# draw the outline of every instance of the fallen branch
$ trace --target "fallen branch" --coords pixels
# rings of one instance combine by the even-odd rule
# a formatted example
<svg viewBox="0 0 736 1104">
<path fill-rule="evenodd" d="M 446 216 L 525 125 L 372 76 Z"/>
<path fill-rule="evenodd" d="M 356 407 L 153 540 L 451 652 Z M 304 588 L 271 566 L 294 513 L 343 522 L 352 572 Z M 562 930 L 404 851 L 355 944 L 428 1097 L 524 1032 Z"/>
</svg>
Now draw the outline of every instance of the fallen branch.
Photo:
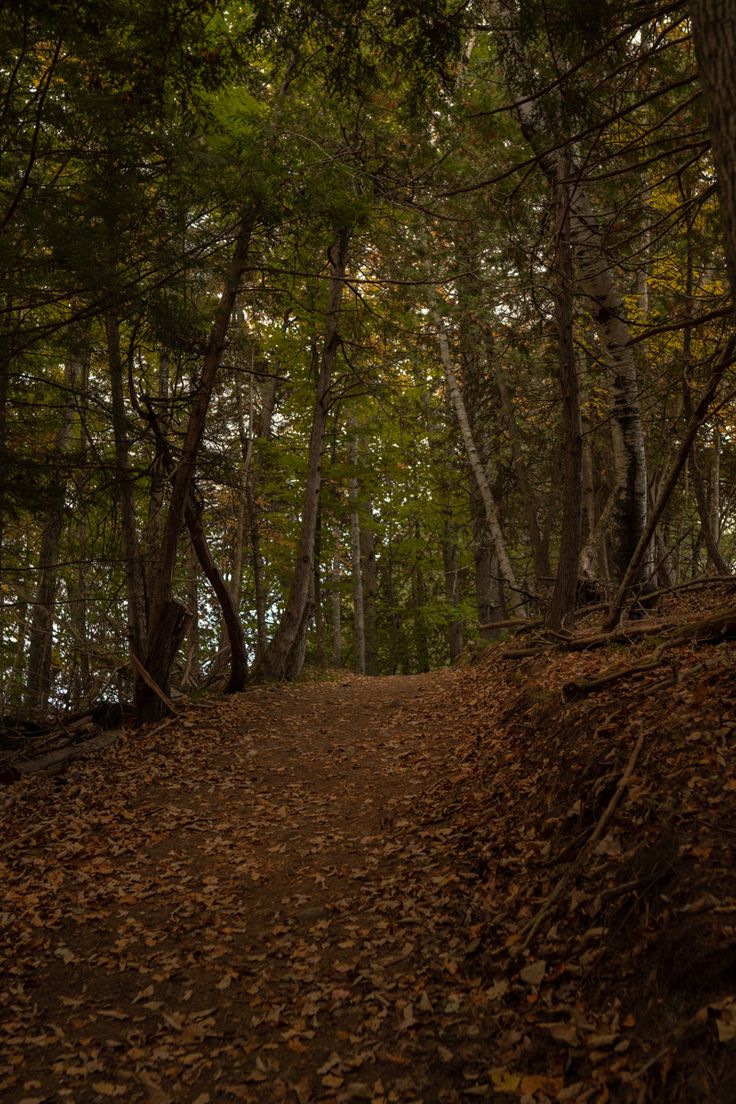
<svg viewBox="0 0 736 1104">
<path fill-rule="evenodd" d="M 682 623 L 672 618 L 666 620 L 639 622 L 634 625 L 630 624 L 613 632 L 597 633 L 553 639 L 544 637 L 537 646 L 531 645 L 525 648 L 503 650 L 500 655 L 504 658 L 519 658 L 532 655 L 539 655 L 556 648 L 567 651 L 582 651 L 619 643 L 628 644 L 641 637 L 661 635 L 678 626 Z"/>
<path fill-rule="evenodd" d="M 103 732 L 80 743 L 75 744 L 23 761 L 14 763 L 11 769 L 21 776 L 60 767 L 71 761 L 82 758 L 91 753 L 110 746 L 118 740 L 121 732 L 114 730 Z"/>
<path fill-rule="evenodd" d="M 518 617 L 501 620 L 496 622 L 481 623 L 477 626 L 481 631 L 498 630 L 508 628 L 530 629 L 541 626 L 543 623 L 541 619 L 533 619 Z"/>
<path fill-rule="evenodd" d="M 562 686 L 562 697 L 565 702 L 572 702 L 580 699 L 593 692 L 636 674 L 642 673 L 657 668 L 663 662 L 662 657 L 666 643 L 656 649 L 651 658 L 638 664 L 608 668 L 596 676 L 584 679 L 572 680 Z"/>
<path fill-rule="evenodd" d="M 177 715 L 179 711 L 171 699 L 155 681 L 135 654 L 131 653 L 130 658 L 131 664 L 142 679 L 174 715 Z"/>
</svg>

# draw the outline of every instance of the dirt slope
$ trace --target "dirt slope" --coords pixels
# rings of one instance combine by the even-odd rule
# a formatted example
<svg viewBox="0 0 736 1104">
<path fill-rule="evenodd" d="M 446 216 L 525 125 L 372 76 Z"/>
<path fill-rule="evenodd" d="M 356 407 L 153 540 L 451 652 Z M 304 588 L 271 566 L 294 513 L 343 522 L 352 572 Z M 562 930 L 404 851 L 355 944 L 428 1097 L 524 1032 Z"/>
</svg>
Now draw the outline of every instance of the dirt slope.
<svg viewBox="0 0 736 1104">
<path fill-rule="evenodd" d="M 56 778 L 33 777 L 4 790 L 3 884 L 0 1091 L 8 1103 L 115 1100 L 209 1104 L 228 1101 L 426 1101 L 732 1101 L 736 1033 L 733 842 L 735 771 L 727 750 L 735 732 L 734 652 L 723 646 L 675 656 L 682 674 L 709 655 L 711 667 L 633 702 L 620 684 L 571 706 L 562 705 L 558 689 L 568 678 L 611 664 L 611 654 L 506 663 L 493 648 L 478 666 L 408 678 L 359 679 L 268 689 L 198 705 L 155 731 L 139 732 Z M 585 852 L 639 741 L 636 762 L 609 823 Z M 528 939 L 534 918 L 562 880 L 564 889 Z"/>
</svg>

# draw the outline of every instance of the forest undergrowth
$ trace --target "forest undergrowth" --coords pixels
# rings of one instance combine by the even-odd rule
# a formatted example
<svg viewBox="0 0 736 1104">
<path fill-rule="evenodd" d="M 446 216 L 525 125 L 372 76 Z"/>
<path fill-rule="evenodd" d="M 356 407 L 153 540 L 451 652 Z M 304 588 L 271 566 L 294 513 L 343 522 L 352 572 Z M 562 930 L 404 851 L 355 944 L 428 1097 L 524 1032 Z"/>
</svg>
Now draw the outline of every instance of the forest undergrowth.
<svg viewBox="0 0 736 1104">
<path fill-rule="evenodd" d="M 0 851 L 4 892 L 0 946 L 4 971 L 0 1089 L 8 1104 L 53 1104 L 121 1099 L 158 1104 L 281 1101 L 388 1102 L 543 1101 L 730 1102 L 736 1097 L 736 866 L 734 862 L 736 698 L 734 641 L 667 646 L 655 632 L 589 651 L 551 650 L 511 659 L 509 642 L 488 646 L 451 669 L 425 675 L 366 678 L 335 671 L 329 681 L 257 687 L 242 695 L 190 703 L 164 724 L 120 733 L 112 744 L 56 770 L 25 776 L 0 793 L 5 829 Z M 656 615 L 685 617 L 722 606 L 728 587 L 681 594 Z M 589 680 L 620 668 L 627 675 L 592 687 Z"/>
</svg>

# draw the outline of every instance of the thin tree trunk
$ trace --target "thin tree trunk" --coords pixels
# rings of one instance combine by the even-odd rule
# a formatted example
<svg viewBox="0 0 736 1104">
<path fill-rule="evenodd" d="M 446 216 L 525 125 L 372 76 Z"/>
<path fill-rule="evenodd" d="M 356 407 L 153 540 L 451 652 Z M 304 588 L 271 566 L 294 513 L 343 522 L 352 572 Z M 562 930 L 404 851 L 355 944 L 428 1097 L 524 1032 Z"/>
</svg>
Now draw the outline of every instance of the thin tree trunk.
<svg viewBox="0 0 736 1104">
<path fill-rule="evenodd" d="M 341 569 L 340 546 L 341 537 L 339 525 L 335 524 L 333 528 L 333 538 L 334 548 L 331 572 L 331 589 L 330 593 L 332 632 L 332 664 L 338 668 L 342 666 L 342 639 L 341 616 Z"/>
<path fill-rule="evenodd" d="M 519 490 L 531 546 L 536 578 L 539 583 L 546 583 L 552 575 L 548 549 L 543 541 L 539 528 L 536 496 L 532 489 L 523 453 L 521 433 L 516 417 L 510 391 L 503 375 L 500 363 L 494 354 L 491 335 L 486 335 L 486 344 L 488 362 L 492 367 L 510 443 L 515 477 Z"/>
<path fill-rule="evenodd" d="M 439 313 L 435 308 L 432 314 L 449 392 L 455 411 L 470 465 L 477 483 L 484 506 L 487 522 L 504 581 L 512 597 L 512 608 L 515 615 L 524 616 L 523 603 L 519 597 L 517 584 L 506 546 L 497 508 L 489 482 L 479 456 L 473 437 L 463 399 L 453 368 L 446 331 Z"/>
<path fill-rule="evenodd" d="M 481 639 L 492 640 L 497 638 L 497 632 L 489 627 L 494 622 L 505 619 L 506 613 L 503 590 L 498 578 L 497 562 L 494 562 L 493 545 L 488 528 L 483 503 L 475 481 L 471 473 L 470 499 L 473 530 L 475 591 L 478 622 L 483 627 L 480 631 Z"/>
<path fill-rule="evenodd" d="M 460 605 L 459 562 L 457 543 L 453 540 L 449 522 L 446 519 L 444 537 L 442 544 L 443 564 L 445 587 L 445 596 L 449 606 L 455 612 L 449 621 L 447 630 L 449 657 L 451 662 L 455 662 L 462 653 L 464 644 L 463 621 L 457 614 Z"/>
<path fill-rule="evenodd" d="M 108 360 L 110 374 L 115 463 L 116 490 L 121 518 L 121 530 L 127 591 L 128 615 L 128 635 L 131 651 L 139 660 L 143 653 L 146 627 L 146 603 L 143 571 L 137 531 L 133 493 L 133 477 L 130 464 L 124 389 L 123 364 L 120 346 L 120 332 L 118 318 L 109 312 L 105 318 Z"/>
<path fill-rule="evenodd" d="M 260 528 L 257 502 L 252 481 L 246 487 L 249 527 L 251 560 L 257 628 L 256 653 L 256 663 L 260 664 L 261 659 L 265 656 L 268 646 L 268 636 L 266 618 L 267 595 L 264 582 L 263 563 L 260 541 Z"/>
<path fill-rule="evenodd" d="M 257 496 L 259 476 L 257 461 L 250 465 L 245 489 L 250 545 L 250 553 L 253 576 L 254 599 L 256 612 L 257 634 L 255 654 L 256 664 L 260 663 L 268 648 L 268 637 L 266 621 L 267 595 L 264 580 L 263 560 L 260 541 L 260 510 Z M 276 401 L 276 378 L 270 378 L 260 388 L 260 410 L 257 416 L 256 427 L 256 437 L 270 439 L 273 414 Z"/>
<path fill-rule="evenodd" d="M 150 598 L 150 619 L 145 666 L 149 674 L 164 692 L 168 694 L 170 673 L 176 653 L 173 639 L 163 644 L 162 636 L 167 626 L 177 633 L 185 613 L 183 609 L 175 610 L 170 597 L 178 544 L 205 425 L 211 397 L 224 349 L 237 293 L 247 260 L 253 222 L 249 215 L 243 218 L 239 227 L 215 317 L 198 387 L 190 411 L 181 453 L 174 477 L 158 560 L 153 574 Z M 140 721 L 157 720 L 162 714 L 162 702 L 145 682 L 138 679 L 138 713 Z"/>
<path fill-rule="evenodd" d="M 414 640 L 417 662 L 417 669 L 420 673 L 429 671 L 429 645 L 425 609 L 427 594 L 424 573 L 418 560 L 416 561 L 412 575 L 412 615 L 414 634 Z M 415 537 L 418 547 L 420 540 L 420 532 L 418 523 L 415 523 Z"/>
<path fill-rule="evenodd" d="M 254 434 L 253 377 L 252 372 L 254 356 L 252 354 L 249 382 L 248 423 L 246 427 L 243 409 L 241 383 L 237 375 L 235 381 L 235 394 L 242 467 L 240 475 L 240 484 L 238 496 L 235 532 L 231 563 L 230 591 L 235 608 L 239 608 L 242 588 L 243 565 L 248 517 L 248 499 L 247 490 L 250 477 Z"/>
<path fill-rule="evenodd" d="M 569 235 L 568 189 L 561 184 L 558 189 L 558 215 L 555 266 L 555 322 L 559 352 L 559 371 L 562 396 L 563 484 L 562 520 L 557 574 L 547 618 L 547 627 L 559 632 L 575 610 L 579 562 L 582 539 L 582 427 L 573 334 L 573 282 L 572 253 Z"/>
<path fill-rule="evenodd" d="M 351 509 L 351 562 L 353 601 L 354 663 L 356 673 L 365 674 L 365 631 L 361 551 L 361 540 L 360 519 L 358 505 L 358 484 L 357 475 L 353 474 L 350 479 L 349 488 L 349 497 Z M 350 442 L 349 455 L 351 468 L 355 474 L 357 466 L 358 446 L 357 438 L 353 436 Z"/>
<path fill-rule="evenodd" d="M 3 672 L 2 693 L 0 700 L 0 715 L 9 712 L 19 710 L 23 704 L 21 700 L 22 694 L 20 690 L 16 691 L 16 686 L 22 677 L 27 647 L 27 637 L 29 618 L 29 604 L 25 602 L 19 602 L 17 610 L 17 630 L 16 641 L 11 664 L 8 672 Z M 7 625 L 7 617 L 2 624 Z"/>
<path fill-rule="evenodd" d="M 367 675 L 375 676 L 379 675 L 379 665 L 376 604 L 377 592 L 376 540 L 373 522 L 373 510 L 371 500 L 366 500 L 364 507 L 364 522 L 361 528 L 361 560 L 362 568 L 365 650 L 365 671 Z"/>
<path fill-rule="evenodd" d="M 32 715 L 43 716 L 47 713 L 51 683 L 51 663 L 55 598 L 59 580 L 59 555 L 64 521 L 67 480 L 63 470 L 64 460 L 69 448 L 75 411 L 75 394 L 81 369 L 78 351 L 68 354 L 65 368 L 64 385 L 66 395 L 61 424 L 57 430 L 51 462 L 53 471 L 48 508 L 42 533 L 39 555 L 39 576 L 32 611 L 29 636 L 29 653 L 26 683 L 26 706 Z"/>
<path fill-rule="evenodd" d="M 195 502 L 191 493 L 185 508 L 185 519 L 192 543 L 202 569 L 213 589 L 221 608 L 229 643 L 231 675 L 225 692 L 232 693 L 242 692 L 245 688 L 247 673 L 247 659 L 242 626 L 232 593 L 219 570 L 210 552 L 201 521 L 201 506 Z"/>
<path fill-rule="evenodd" d="M 308 469 L 302 513 L 299 550 L 286 607 L 277 630 L 259 669 L 266 677 L 285 678 L 289 654 L 296 643 L 305 617 L 313 574 L 314 538 L 321 487 L 322 452 L 329 405 L 332 368 L 339 345 L 339 316 L 347 263 L 350 229 L 346 228 L 341 230 L 329 251 L 330 272 L 331 276 L 328 309 L 322 355 L 319 368 L 308 455 Z"/>
<path fill-rule="evenodd" d="M 192 618 L 187 634 L 184 666 L 179 685 L 183 689 L 196 686 L 200 677 L 200 655 L 199 610 L 199 591 L 198 580 L 199 560 L 191 538 L 186 551 L 187 583 L 187 601 L 188 607 L 192 613 Z"/>
<path fill-rule="evenodd" d="M 322 587 L 321 566 L 322 544 L 322 511 L 319 507 L 315 535 L 315 547 L 313 577 L 314 617 L 315 633 L 315 648 L 317 665 L 322 668 L 326 666 L 324 631 L 324 614 L 322 606 Z"/>
</svg>

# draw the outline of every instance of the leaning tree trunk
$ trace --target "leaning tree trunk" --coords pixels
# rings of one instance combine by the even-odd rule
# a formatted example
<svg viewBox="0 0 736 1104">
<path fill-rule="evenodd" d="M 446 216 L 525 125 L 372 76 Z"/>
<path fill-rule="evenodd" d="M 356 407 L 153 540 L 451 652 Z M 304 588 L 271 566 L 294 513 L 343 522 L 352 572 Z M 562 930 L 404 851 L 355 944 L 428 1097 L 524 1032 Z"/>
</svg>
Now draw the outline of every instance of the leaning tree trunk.
<svg viewBox="0 0 736 1104">
<path fill-rule="evenodd" d="M 214 321 L 200 379 L 190 411 L 181 453 L 174 477 L 158 560 L 153 575 L 150 596 L 149 626 L 145 667 L 150 677 L 164 693 L 168 693 L 170 673 L 183 634 L 181 626 L 187 621 L 186 609 L 172 599 L 171 594 L 178 545 L 211 397 L 222 356 L 238 289 L 246 264 L 253 222 L 250 216 L 245 216 L 240 223 Z M 137 687 L 137 710 L 140 721 L 156 720 L 162 715 L 162 700 L 145 680 L 139 679 Z"/>
<path fill-rule="evenodd" d="M 300 652 L 300 635 L 307 630 L 305 625 L 313 576 L 314 542 L 321 489 L 322 453 L 329 406 L 332 368 L 339 345 L 339 316 L 347 262 L 350 228 L 342 228 L 328 253 L 331 279 L 323 349 L 319 368 L 308 455 L 308 466 L 302 514 L 299 550 L 285 610 L 270 646 L 259 666 L 259 672 L 270 678 L 285 678 L 289 672 L 293 676 L 297 664 L 288 662 L 290 653 L 295 646 Z"/>
<path fill-rule="evenodd" d="M 470 465 L 484 505 L 487 522 L 503 579 L 510 593 L 510 604 L 513 611 L 517 616 L 524 616 L 524 611 L 501 525 L 498 511 L 488 479 L 480 458 L 472 433 L 462 395 L 454 371 L 446 332 L 439 312 L 435 309 L 432 313 L 448 388 L 454 408 Z"/>
<path fill-rule="evenodd" d="M 201 567 L 214 591 L 221 608 L 229 645 L 231 671 L 226 693 L 236 693 L 245 690 L 247 672 L 247 658 L 243 630 L 238 611 L 231 588 L 226 583 L 211 554 L 201 521 L 202 504 L 196 503 L 191 494 L 185 508 L 185 519 L 192 543 Z"/>
</svg>

